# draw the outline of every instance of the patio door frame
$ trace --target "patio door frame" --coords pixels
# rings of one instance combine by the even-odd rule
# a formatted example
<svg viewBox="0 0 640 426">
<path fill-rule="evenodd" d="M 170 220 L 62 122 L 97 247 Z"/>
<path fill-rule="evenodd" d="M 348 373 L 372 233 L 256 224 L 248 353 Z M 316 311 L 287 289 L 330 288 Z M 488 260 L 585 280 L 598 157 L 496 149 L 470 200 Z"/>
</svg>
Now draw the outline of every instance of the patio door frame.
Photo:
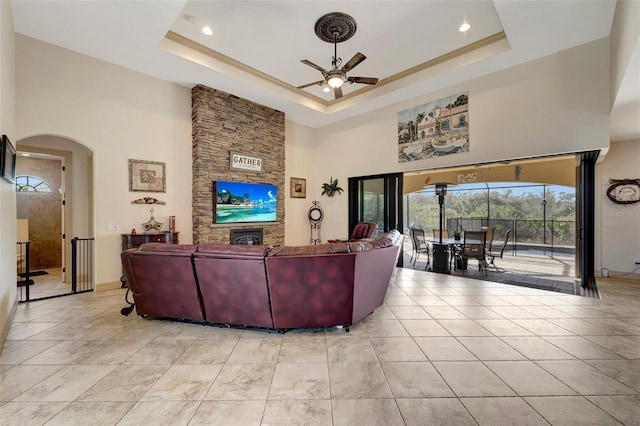
<svg viewBox="0 0 640 426">
<path fill-rule="evenodd" d="M 348 187 L 349 203 L 348 207 L 349 229 L 349 235 L 357 224 L 364 220 L 363 211 L 364 185 L 367 181 L 383 179 L 383 224 L 382 231 L 386 232 L 392 229 L 396 229 L 402 233 L 404 228 L 403 225 L 403 173 L 392 173 L 390 174 L 384 174 L 354 177 L 348 178 Z M 403 266 L 403 256 L 399 256 L 398 262 L 398 266 Z"/>
</svg>

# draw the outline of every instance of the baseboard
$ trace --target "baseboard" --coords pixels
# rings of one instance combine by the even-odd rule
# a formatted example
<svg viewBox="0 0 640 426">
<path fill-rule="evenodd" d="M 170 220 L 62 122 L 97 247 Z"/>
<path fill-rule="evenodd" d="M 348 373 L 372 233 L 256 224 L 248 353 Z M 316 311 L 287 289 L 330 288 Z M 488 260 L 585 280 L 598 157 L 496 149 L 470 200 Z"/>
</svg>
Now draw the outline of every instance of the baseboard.
<svg viewBox="0 0 640 426">
<path fill-rule="evenodd" d="M 5 326 L 0 334 L 0 355 L 1 355 L 13 321 L 19 302 L 18 296 L 16 293 L 16 297 L 9 313 L 7 317 L 7 322 L 6 320 Z"/>
<path fill-rule="evenodd" d="M 609 270 L 608 273 L 608 277 L 606 278 L 622 278 L 632 280 L 636 280 L 640 281 L 640 273 L 639 273 L 616 271 Z M 602 274 L 599 270 L 595 275 L 600 278 L 607 279 L 602 277 Z"/>
<path fill-rule="evenodd" d="M 640 280 L 640 273 L 627 272 L 613 271 L 609 271 L 609 276 L 612 278 L 623 278 L 633 280 Z"/>
<path fill-rule="evenodd" d="M 118 289 L 122 287 L 122 282 L 118 280 L 118 281 L 109 282 L 97 283 L 96 282 L 95 289 L 96 292 L 103 291 Z"/>
</svg>

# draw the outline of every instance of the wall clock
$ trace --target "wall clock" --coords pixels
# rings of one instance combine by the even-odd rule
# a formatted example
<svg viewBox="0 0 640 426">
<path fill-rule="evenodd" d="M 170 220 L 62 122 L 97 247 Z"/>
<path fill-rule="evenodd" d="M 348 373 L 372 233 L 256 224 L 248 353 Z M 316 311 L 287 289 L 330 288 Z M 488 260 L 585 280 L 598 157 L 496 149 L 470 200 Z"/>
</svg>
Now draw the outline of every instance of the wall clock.
<svg viewBox="0 0 640 426">
<path fill-rule="evenodd" d="M 640 201 L 640 179 L 610 179 L 610 185 L 607 191 L 607 197 L 613 202 L 617 204 L 633 204 Z"/>
<path fill-rule="evenodd" d="M 313 201 L 311 206 L 308 212 L 308 218 L 310 223 L 311 233 L 310 240 L 310 244 L 318 244 L 321 242 L 320 233 L 321 222 L 322 222 L 324 215 L 324 211 L 319 205 L 319 201 Z"/>
</svg>

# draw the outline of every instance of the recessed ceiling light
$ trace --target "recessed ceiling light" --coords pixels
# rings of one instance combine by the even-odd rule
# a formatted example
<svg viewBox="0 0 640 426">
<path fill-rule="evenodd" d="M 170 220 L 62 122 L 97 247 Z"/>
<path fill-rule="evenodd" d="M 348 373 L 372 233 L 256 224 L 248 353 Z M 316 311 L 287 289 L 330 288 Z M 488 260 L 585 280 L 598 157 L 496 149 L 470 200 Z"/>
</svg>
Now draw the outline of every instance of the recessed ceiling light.
<svg viewBox="0 0 640 426">
<path fill-rule="evenodd" d="M 461 32 L 465 32 L 469 30 L 471 27 L 471 25 L 465 21 L 459 28 L 458 30 Z"/>
<path fill-rule="evenodd" d="M 323 83 L 322 87 L 323 85 L 322 91 L 326 93 L 330 92 L 331 90 L 329 86 L 325 83 Z"/>
<path fill-rule="evenodd" d="M 208 26 L 203 26 L 201 32 L 202 30 L 202 33 L 208 36 L 214 35 L 213 34 L 213 30 Z"/>
</svg>

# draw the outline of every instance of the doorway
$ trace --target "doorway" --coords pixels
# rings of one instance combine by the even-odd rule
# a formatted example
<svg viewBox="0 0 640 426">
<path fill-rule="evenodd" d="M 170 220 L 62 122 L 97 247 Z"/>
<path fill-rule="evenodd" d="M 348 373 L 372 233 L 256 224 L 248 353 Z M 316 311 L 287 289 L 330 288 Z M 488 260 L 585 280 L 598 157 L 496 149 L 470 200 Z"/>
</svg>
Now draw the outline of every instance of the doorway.
<svg viewBox="0 0 640 426">
<path fill-rule="evenodd" d="M 18 291 L 21 302 L 72 294 L 93 289 L 94 275 L 94 257 L 91 250 L 93 243 L 93 182 L 92 151 L 80 143 L 64 137 L 49 135 L 38 135 L 17 141 L 16 196 L 16 207 L 19 233 L 18 241 L 29 241 L 29 272 L 36 271 L 42 275 L 29 276 L 30 286 L 20 281 Z M 88 269 L 74 272 L 74 258 L 82 260 Z M 58 223 L 52 224 L 54 217 Z M 26 245 L 20 245 L 24 251 Z M 57 254 L 51 255 L 52 249 Z"/>
<path fill-rule="evenodd" d="M 29 255 L 28 262 L 30 293 L 30 299 L 52 296 L 68 292 L 66 283 L 65 217 L 65 158 L 54 155 L 19 151 L 16 163 L 16 186 L 17 218 L 20 243 L 28 242 Z M 20 273 L 22 278 L 26 275 L 25 271 Z"/>
<path fill-rule="evenodd" d="M 349 235 L 359 222 L 367 221 L 377 223 L 380 230 L 386 232 L 392 229 L 403 230 L 403 174 L 399 173 L 349 178 Z M 403 266 L 403 260 L 400 255 L 397 266 Z"/>
</svg>

